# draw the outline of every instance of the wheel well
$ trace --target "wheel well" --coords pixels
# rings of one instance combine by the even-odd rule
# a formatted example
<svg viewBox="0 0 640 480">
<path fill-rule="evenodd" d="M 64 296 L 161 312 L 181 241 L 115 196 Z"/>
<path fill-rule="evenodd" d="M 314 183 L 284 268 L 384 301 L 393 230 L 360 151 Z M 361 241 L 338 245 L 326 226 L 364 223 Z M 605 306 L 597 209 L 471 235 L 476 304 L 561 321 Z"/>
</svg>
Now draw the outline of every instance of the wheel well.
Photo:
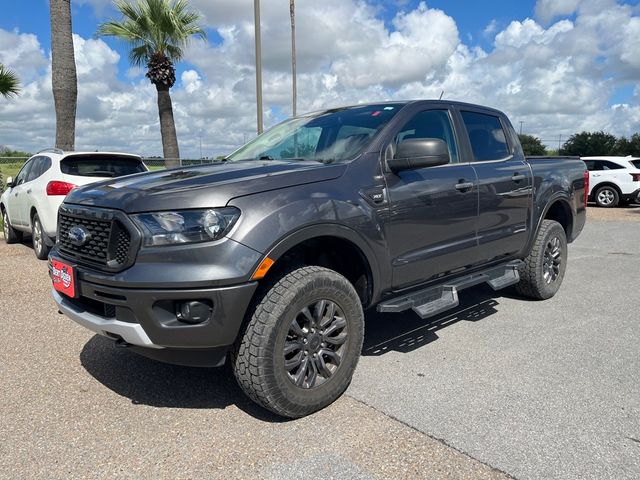
<svg viewBox="0 0 640 480">
<path fill-rule="evenodd" d="M 331 269 L 343 275 L 354 287 L 364 306 L 368 305 L 371 300 L 373 288 L 371 269 L 365 255 L 355 244 L 342 238 L 329 236 L 322 236 L 306 240 L 292 247 L 277 259 L 273 267 L 261 282 L 272 280 L 282 275 L 286 271 L 305 265 L 316 265 Z"/>
<path fill-rule="evenodd" d="M 545 219 L 553 220 L 558 222 L 562 226 L 565 231 L 567 237 L 569 240 L 573 226 L 573 219 L 569 205 L 563 201 L 559 200 L 554 203 L 551 206 L 548 210 L 544 218 Z"/>
<path fill-rule="evenodd" d="M 32 224 L 33 222 L 33 218 L 37 212 L 36 208 L 34 207 L 32 207 L 30 213 L 30 220 Z"/>
<path fill-rule="evenodd" d="M 616 184 L 608 182 L 601 182 L 603 183 L 599 183 L 592 188 L 591 193 L 592 197 L 596 193 L 599 188 L 606 186 L 610 187 L 617 191 L 618 195 L 622 197 L 622 193 L 621 190 Z"/>
</svg>

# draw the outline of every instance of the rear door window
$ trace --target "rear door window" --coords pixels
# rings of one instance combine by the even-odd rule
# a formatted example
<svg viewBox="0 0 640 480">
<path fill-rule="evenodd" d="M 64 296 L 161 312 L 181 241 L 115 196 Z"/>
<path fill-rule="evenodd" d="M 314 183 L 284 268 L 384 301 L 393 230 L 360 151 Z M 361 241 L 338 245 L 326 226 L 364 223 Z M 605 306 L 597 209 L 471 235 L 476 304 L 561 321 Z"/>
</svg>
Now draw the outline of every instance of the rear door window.
<svg viewBox="0 0 640 480">
<path fill-rule="evenodd" d="M 34 180 L 38 178 L 46 172 L 51 166 L 51 158 L 44 156 L 40 156 L 33 159 L 33 164 L 30 170 L 26 181 L 29 182 Z"/>
<path fill-rule="evenodd" d="M 62 160 L 60 164 L 62 173 L 69 175 L 92 177 L 118 177 L 147 171 L 142 161 L 138 158 L 124 157 L 94 156 L 71 156 Z"/>
<path fill-rule="evenodd" d="M 602 169 L 605 170 L 613 170 L 624 169 L 625 167 L 613 162 L 609 161 L 603 161 L 602 164 Z"/>
<path fill-rule="evenodd" d="M 487 161 L 504 159 L 510 155 L 505 133 L 500 120 L 497 116 L 469 111 L 461 111 L 461 116 L 466 127 L 474 156 L 475 161 Z"/>
</svg>

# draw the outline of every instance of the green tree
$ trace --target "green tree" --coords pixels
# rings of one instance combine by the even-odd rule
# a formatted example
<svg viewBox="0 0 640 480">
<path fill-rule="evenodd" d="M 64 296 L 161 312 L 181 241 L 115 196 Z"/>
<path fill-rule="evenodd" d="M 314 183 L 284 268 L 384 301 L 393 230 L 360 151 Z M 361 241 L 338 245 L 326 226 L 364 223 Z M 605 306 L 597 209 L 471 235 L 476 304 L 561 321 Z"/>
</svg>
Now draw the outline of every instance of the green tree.
<svg viewBox="0 0 640 480">
<path fill-rule="evenodd" d="M 176 81 L 174 63 L 182 59 L 186 47 L 193 35 L 205 39 L 207 34 L 197 23 L 201 18 L 201 14 L 190 8 L 187 0 L 136 0 L 135 4 L 124 0 L 117 0 L 113 3 L 122 16 L 120 21 L 112 20 L 101 24 L 98 29 L 98 36 L 112 36 L 124 41 L 130 46 L 130 62 L 136 66 L 146 65 L 147 69 L 146 75 L 156 88 L 163 150 L 166 167 L 179 166 L 179 150 L 172 107 L 172 103 L 169 91 Z"/>
<path fill-rule="evenodd" d="M 17 96 L 21 92 L 20 86 L 20 82 L 18 76 L 11 70 L 0 64 L 0 95 L 6 98 L 11 98 Z"/>
<path fill-rule="evenodd" d="M 77 104 L 77 78 L 73 43 L 70 0 L 50 0 L 51 43 L 52 65 L 52 85 L 56 117 L 56 135 L 55 146 L 59 149 L 73 151 L 75 142 L 75 127 Z"/>
<path fill-rule="evenodd" d="M 534 136 L 525 134 L 519 134 L 518 136 L 523 149 L 525 155 L 530 156 L 543 156 L 547 154 L 546 146 L 542 143 L 540 139 Z"/>
<path fill-rule="evenodd" d="M 560 150 L 560 155 L 585 156 L 610 155 L 614 152 L 617 139 L 614 135 L 609 134 L 602 131 L 594 132 L 588 132 L 584 131 L 573 135 L 565 142 Z"/>
<path fill-rule="evenodd" d="M 628 139 L 624 137 L 619 138 L 616 143 L 614 149 L 614 154 L 624 156 L 630 155 L 636 157 L 640 157 L 640 133 L 635 133 Z"/>
</svg>

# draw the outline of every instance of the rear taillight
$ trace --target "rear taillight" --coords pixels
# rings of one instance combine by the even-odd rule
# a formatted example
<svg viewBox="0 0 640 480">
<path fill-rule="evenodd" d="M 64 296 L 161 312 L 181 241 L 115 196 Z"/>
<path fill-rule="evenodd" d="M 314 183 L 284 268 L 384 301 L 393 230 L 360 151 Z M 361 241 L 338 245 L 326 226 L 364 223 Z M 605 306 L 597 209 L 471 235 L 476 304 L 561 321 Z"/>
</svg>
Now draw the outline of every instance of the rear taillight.
<svg viewBox="0 0 640 480">
<path fill-rule="evenodd" d="M 46 191 L 47 195 L 52 196 L 65 196 L 72 190 L 77 186 L 68 182 L 58 181 L 50 181 L 46 187 Z"/>
<path fill-rule="evenodd" d="M 633 173 L 629 174 L 631 175 L 634 182 L 636 182 L 640 181 L 640 173 Z"/>
<path fill-rule="evenodd" d="M 589 190 L 589 181 L 590 179 L 588 170 L 584 170 L 584 202 L 585 206 L 586 206 L 588 202 Z"/>
</svg>

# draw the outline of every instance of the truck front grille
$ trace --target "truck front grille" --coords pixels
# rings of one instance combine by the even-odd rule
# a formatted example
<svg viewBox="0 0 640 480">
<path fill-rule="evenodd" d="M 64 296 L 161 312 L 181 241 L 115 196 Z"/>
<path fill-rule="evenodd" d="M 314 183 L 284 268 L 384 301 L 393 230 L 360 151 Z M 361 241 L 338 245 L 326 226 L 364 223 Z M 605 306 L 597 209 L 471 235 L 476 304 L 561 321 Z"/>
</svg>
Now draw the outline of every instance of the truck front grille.
<svg viewBox="0 0 640 480">
<path fill-rule="evenodd" d="M 57 239 L 59 251 L 65 256 L 81 264 L 86 264 L 105 270 L 116 271 L 127 267 L 132 263 L 135 252 L 132 252 L 132 235 L 121 214 L 101 211 L 97 213 L 93 209 L 71 208 L 63 207 L 59 210 Z M 78 226 L 86 235 L 85 242 L 79 242 L 70 234 Z"/>
</svg>

